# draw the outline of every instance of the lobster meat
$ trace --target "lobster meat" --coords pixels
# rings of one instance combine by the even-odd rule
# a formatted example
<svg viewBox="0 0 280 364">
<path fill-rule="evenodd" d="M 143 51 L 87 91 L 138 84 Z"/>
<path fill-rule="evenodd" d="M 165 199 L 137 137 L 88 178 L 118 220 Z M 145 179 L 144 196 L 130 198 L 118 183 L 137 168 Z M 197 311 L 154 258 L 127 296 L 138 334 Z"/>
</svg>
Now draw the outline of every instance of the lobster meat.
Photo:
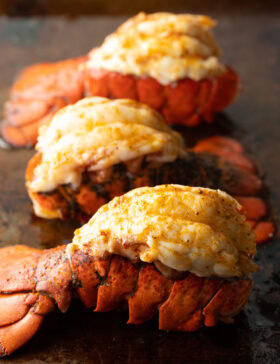
<svg viewBox="0 0 280 364">
<path fill-rule="evenodd" d="M 87 98 L 70 107 L 61 110 L 58 114 L 41 133 L 37 147 L 38 151 L 29 162 L 26 172 L 26 186 L 36 214 L 41 217 L 66 219 L 72 217 L 85 222 L 98 208 L 113 198 L 137 187 L 176 183 L 184 185 L 208 187 L 223 190 L 235 196 L 243 207 L 246 215 L 258 234 L 257 242 L 262 242 L 268 239 L 273 233 L 274 228 L 272 223 L 266 222 L 263 230 L 263 220 L 268 214 L 266 205 L 260 197 L 255 197 L 262 191 L 262 183 L 256 174 L 254 165 L 245 155 L 242 146 L 235 140 L 223 137 L 214 137 L 201 141 L 191 150 L 186 150 L 182 138 L 175 132 L 166 126 L 160 115 L 143 105 L 130 100 L 110 100 L 103 98 Z M 34 188 L 33 181 L 43 180 L 44 172 L 52 187 L 45 190 L 42 185 L 38 188 Z M 69 183 L 69 178 L 78 170 L 81 175 L 79 186 Z M 168 154 L 172 154 L 171 160 L 167 155 L 155 161 L 152 156 L 159 157 L 168 146 Z M 63 170 L 70 168 L 63 180 L 58 173 L 59 169 Z M 135 144 L 145 149 L 144 155 L 134 148 Z M 77 158 L 79 160 L 74 171 L 70 165 Z M 101 133 L 103 143 L 96 148 L 95 140 L 99 141 Z M 88 158 L 82 163 L 79 158 L 86 154 Z M 97 156 L 97 163 L 103 163 L 100 168 L 95 166 Z M 119 135 L 119 129 L 124 131 L 126 135 Z M 53 183 L 59 175 L 59 183 Z M 85 141 L 90 139 L 90 145 Z M 152 145 L 157 145 L 156 151 Z M 45 172 L 42 168 L 45 164 Z"/>
<path fill-rule="evenodd" d="M 231 104 L 237 93 L 239 85 L 239 77 L 231 67 L 220 64 L 218 60 L 219 52 L 210 30 L 216 24 L 208 17 L 188 15 L 177 15 L 162 13 L 148 15 L 141 13 L 122 24 L 114 33 L 107 37 L 101 47 L 92 50 L 87 56 L 54 63 L 35 64 L 22 72 L 12 87 L 9 100 L 5 105 L 2 129 L 2 136 L 11 144 L 18 147 L 34 145 L 37 139 L 39 127 L 50 119 L 55 111 L 69 103 L 73 103 L 86 96 L 99 96 L 111 98 L 128 98 L 140 101 L 161 112 L 168 123 L 185 125 L 190 127 L 198 125 L 203 121 L 212 122 L 215 113 L 224 109 Z M 170 65 L 158 75 L 159 65 Z M 108 60 L 116 57 L 118 61 L 109 65 Z M 156 27 L 157 31 L 149 32 L 148 27 Z M 174 65 L 174 72 L 170 73 L 171 64 Z M 117 48 L 111 44 L 117 41 Z M 174 28 L 178 27 L 175 37 Z M 143 30 L 146 23 L 148 28 Z"/>
<path fill-rule="evenodd" d="M 126 302 L 129 312 L 128 324 L 140 324 L 152 318 L 159 311 L 159 329 L 164 330 L 195 331 L 204 325 L 210 327 L 220 320 L 226 323 L 232 323 L 234 318 L 247 303 L 252 285 L 251 272 L 255 271 L 256 267 L 251 260 L 255 252 L 254 235 L 240 212 L 240 208 L 235 200 L 224 193 L 205 189 L 168 185 L 151 188 L 140 188 L 118 198 L 103 206 L 87 225 L 76 231 L 74 240 L 70 245 L 42 251 L 24 246 L 5 247 L 0 250 L 0 356 L 9 355 L 29 340 L 38 330 L 45 316 L 57 307 L 62 312 L 66 312 L 74 296 L 79 297 L 87 308 L 95 307 L 94 311 L 103 312 L 113 310 Z M 157 255 L 156 245 L 149 240 L 154 237 L 156 231 L 159 247 L 162 236 L 169 237 L 171 246 L 181 246 L 179 255 L 170 248 L 168 254 Z M 126 223 L 137 216 L 139 225 L 133 222 L 130 229 L 126 230 Z M 111 227 L 108 231 L 102 222 L 109 217 Z M 236 244 L 230 239 L 237 233 L 240 241 Z M 166 196 L 166 206 L 161 209 L 161 199 Z M 207 223 L 219 229 L 219 236 Z M 155 229 L 154 221 L 157 210 L 158 224 Z M 144 196 L 151 203 L 147 204 L 140 196 Z M 116 223 L 120 228 L 120 235 L 116 232 Z M 194 202 L 193 197 L 200 200 L 198 205 Z M 98 251 L 105 244 L 105 250 Z M 127 220 L 129 214 L 131 219 Z"/>
</svg>

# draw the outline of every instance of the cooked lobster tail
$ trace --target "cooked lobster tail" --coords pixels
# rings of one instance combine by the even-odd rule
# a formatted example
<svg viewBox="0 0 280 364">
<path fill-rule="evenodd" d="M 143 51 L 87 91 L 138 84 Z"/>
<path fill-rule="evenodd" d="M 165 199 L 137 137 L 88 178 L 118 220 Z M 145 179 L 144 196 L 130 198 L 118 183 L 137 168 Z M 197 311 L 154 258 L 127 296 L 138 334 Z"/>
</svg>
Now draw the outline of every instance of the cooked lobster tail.
<svg viewBox="0 0 280 364">
<path fill-rule="evenodd" d="M 19 245 L 13 247 L 1 248 L 0 253 L 0 356 L 9 355 L 28 341 L 38 330 L 46 314 L 52 312 L 56 307 L 62 312 L 66 312 L 74 295 L 78 295 L 86 307 L 95 307 L 95 311 L 108 311 L 116 309 L 122 302 L 127 302 L 129 314 L 128 324 L 139 324 L 152 318 L 159 311 L 159 329 L 166 330 L 195 331 L 202 326 L 214 326 L 218 320 L 229 323 L 247 302 L 251 289 L 252 283 L 250 278 L 235 278 L 231 279 L 215 278 L 203 278 L 191 273 L 186 273 L 178 279 L 168 279 L 151 263 L 133 263 L 129 260 L 117 255 L 111 255 L 104 259 L 97 259 L 78 249 L 68 256 L 65 246 L 43 251 Z"/>
</svg>

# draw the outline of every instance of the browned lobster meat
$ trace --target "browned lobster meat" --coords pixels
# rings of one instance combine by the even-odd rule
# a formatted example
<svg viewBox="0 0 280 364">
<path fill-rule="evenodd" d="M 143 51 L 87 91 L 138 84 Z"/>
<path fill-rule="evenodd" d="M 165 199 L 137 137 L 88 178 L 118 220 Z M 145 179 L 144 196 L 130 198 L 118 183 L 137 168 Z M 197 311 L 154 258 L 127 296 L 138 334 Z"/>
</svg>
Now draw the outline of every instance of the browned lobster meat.
<svg viewBox="0 0 280 364">
<path fill-rule="evenodd" d="M 72 244 L 42 251 L 20 245 L 0 249 L 0 356 L 9 355 L 29 340 L 38 330 L 45 316 L 57 307 L 62 312 L 66 312 L 74 296 L 78 296 L 87 308 L 94 307 L 96 312 L 103 312 L 113 310 L 127 302 L 129 324 L 140 324 L 152 318 L 159 311 L 159 329 L 164 330 L 194 331 L 203 326 L 213 327 L 219 319 L 229 324 L 247 303 L 252 286 L 251 273 L 257 269 L 252 260 L 255 250 L 254 236 L 249 225 L 240 213 L 240 207 L 236 201 L 224 192 L 176 185 L 164 185 L 155 187 L 135 189 L 103 206 L 92 218 L 89 223 L 77 230 Z"/>
</svg>

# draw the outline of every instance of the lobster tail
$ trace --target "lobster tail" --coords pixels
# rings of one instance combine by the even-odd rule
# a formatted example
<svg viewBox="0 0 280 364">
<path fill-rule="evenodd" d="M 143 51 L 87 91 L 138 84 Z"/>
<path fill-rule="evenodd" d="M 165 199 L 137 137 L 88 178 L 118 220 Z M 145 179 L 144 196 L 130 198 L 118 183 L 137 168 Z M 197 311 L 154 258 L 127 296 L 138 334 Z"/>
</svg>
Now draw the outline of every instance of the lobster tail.
<svg viewBox="0 0 280 364">
<path fill-rule="evenodd" d="M 77 249 L 68 256 L 64 246 L 49 250 L 42 251 L 21 246 L 0 249 L 0 286 L 0 356 L 9 355 L 30 340 L 39 329 L 45 316 L 57 307 L 61 312 L 65 312 L 68 308 L 74 295 L 78 296 L 86 307 L 95 307 L 95 311 L 104 312 L 115 309 L 126 301 L 129 313 L 128 324 L 140 324 L 151 319 L 159 310 L 159 330 L 194 331 L 199 329 L 202 325 L 213 326 L 219 320 L 231 322 L 233 317 L 238 313 L 247 302 L 251 288 L 251 279 L 238 279 L 228 280 L 217 278 L 202 278 L 190 273 L 179 279 L 168 278 L 157 269 L 154 264 L 134 263 L 127 259 L 117 255 L 110 256 L 105 259 L 96 259 L 88 254 Z"/>
<path fill-rule="evenodd" d="M 50 121 L 55 112 L 66 105 L 73 103 L 86 96 L 98 96 L 119 99 L 127 98 L 139 101 L 160 112 L 168 123 L 194 127 L 205 121 L 209 123 L 213 121 L 215 113 L 224 109 L 232 103 L 238 91 L 239 85 L 239 78 L 236 72 L 230 67 L 221 63 L 219 59 L 219 50 L 211 32 L 214 23 L 210 18 L 188 14 L 177 15 L 164 13 L 147 14 L 141 13 L 126 22 L 115 32 L 108 36 L 100 47 L 92 49 L 87 56 L 57 62 L 36 64 L 25 69 L 20 75 L 12 87 L 10 97 L 5 107 L 2 134 L 7 141 L 17 147 L 36 144 L 39 126 Z"/>
</svg>

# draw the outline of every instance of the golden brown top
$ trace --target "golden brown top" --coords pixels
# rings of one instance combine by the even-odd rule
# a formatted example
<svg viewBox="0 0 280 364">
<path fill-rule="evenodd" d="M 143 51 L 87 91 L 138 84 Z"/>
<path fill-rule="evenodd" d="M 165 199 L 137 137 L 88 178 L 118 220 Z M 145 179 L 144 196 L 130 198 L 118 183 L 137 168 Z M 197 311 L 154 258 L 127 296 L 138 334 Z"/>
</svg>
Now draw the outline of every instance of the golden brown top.
<svg viewBox="0 0 280 364">
<path fill-rule="evenodd" d="M 123 99 L 119 100 L 111 100 L 99 97 L 84 98 L 75 104 L 67 106 L 57 112 L 50 123 L 40 128 L 38 142 L 35 149 L 42 154 L 41 162 L 35 169 L 33 173 L 33 179 L 29 184 L 30 190 L 38 192 L 51 191 L 61 184 L 71 183 L 74 187 L 80 184 L 82 176 L 82 172 L 86 169 L 90 171 L 96 171 L 143 156 L 149 160 L 166 162 L 173 161 L 186 153 L 182 137 L 176 132 L 167 126 L 161 115 L 147 106 L 135 101 Z"/>
<path fill-rule="evenodd" d="M 219 50 L 214 40 L 211 30 L 216 23 L 208 16 L 186 14 L 158 13 L 151 14 L 139 13 L 138 15 L 128 20 L 113 33 L 106 38 L 101 47 L 92 50 L 89 55 L 88 68 L 100 68 L 112 71 L 140 76 L 148 76 L 156 78 L 160 83 L 165 84 L 187 77 L 197 81 L 203 79 L 216 77 L 225 71 L 224 67 L 218 60 Z"/>
<path fill-rule="evenodd" d="M 256 251 L 255 236 L 245 218 L 240 212 L 241 207 L 237 201 L 224 192 L 205 188 L 174 185 L 162 185 L 155 187 L 147 187 L 135 189 L 120 197 L 115 198 L 109 203 L 100 208 L 87 224 L 80 229 L 76 230 L 73 242 L 68 248 L 69 252 L 78 248 L 87 250 L 91 254 L 97 257 L 101 257 L 110 254 L 119 254 L 135 261 L 140 260 L 150 263 L 158 261 L 168 267 L 181 271 L 190 271 L 199 276 L 207 276 L 230 277 L 248 275 L 257 268 L 251 260 Z"/>
</svg>

